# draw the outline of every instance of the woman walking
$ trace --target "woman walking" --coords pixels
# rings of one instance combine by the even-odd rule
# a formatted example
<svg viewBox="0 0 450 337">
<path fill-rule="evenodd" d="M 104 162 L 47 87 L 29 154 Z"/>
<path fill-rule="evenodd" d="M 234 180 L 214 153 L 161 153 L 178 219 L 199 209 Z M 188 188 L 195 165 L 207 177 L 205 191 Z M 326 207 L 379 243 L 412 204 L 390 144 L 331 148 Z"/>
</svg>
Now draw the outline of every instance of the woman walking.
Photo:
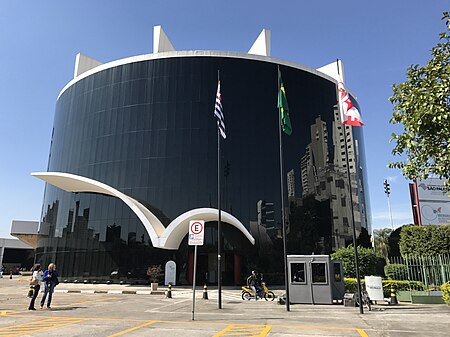
<svg viewBox="0 0 450 337">
<path fill-rule="evenodd" d="M 56 285 L 59 284 L 58 276 L 58 272 L 56 271 L 56 267 L 54 263 L 50 263 L 47 270 L 44 273 L 44 274 L 43 278 L 45 287 L 44 288 L 44 293 L 40 303 L 40 308 L 42 309 L 44 305 L 47 295 L 48 293 L 47 309 L 51 309 L 52 294 Z"/>
<path fill-rule="evenodd" d="M 29 305 L 28 310 L 36 310 L 35 307 L 35 301 L 38 295 L 40 289 L 41 283 L 43 280 L 43 273 L 41 269 L 41 265 L 40 264 L 36 264 L 33 268 L 33 272 L 31 281 L 30 283 L 33 287 L 33 295 Z"/>
</svg>

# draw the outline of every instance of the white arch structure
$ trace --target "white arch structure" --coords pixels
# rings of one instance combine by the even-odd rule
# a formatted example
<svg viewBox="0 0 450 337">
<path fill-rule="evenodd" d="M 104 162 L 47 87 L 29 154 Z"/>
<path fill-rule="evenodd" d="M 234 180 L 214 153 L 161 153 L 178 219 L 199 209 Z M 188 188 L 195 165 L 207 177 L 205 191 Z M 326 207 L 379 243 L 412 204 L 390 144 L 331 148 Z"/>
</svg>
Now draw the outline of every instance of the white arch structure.
<svg viewBox="0 0 450 337">
<path fill-rule="evenodd" d="M 101 182 L 85 177 L 68 173 L 58 172 L 33 172 L 31 175 L 59 188 L 68 192 L 81 192 L 100 193 L 116 197 L 122 200 L 137 216 L 143 224 L 149 235 L 153 246 L 159 248 L 173 250 L 178 249 L 180 244 L 184 237 L 188 232 L 188 227 L 189 221 L 194 219 L 198 220 L 213 221 L 218 221 L 218 210 L 213 208 L 199 208 L 188 211 L 175 218 L 166 228 L 154 214 L 139 202 L 114 188 Z M 242 223 L 236 218 L 227 212 L 221 211 L 221 220 L 239 229 L 252 244 L 255 245 L 255 240 Z"/>
</svg>

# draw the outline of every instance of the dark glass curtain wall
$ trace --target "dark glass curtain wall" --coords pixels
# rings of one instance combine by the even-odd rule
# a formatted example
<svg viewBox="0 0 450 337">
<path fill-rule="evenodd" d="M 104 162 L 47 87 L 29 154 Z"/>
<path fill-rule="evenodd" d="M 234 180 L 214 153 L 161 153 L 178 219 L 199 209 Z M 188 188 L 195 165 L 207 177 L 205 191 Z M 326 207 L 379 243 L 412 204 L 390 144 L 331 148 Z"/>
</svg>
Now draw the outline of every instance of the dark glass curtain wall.
<svg viewBox="0 0 450 337">
<path fill-rule="evenodd" d="M 225 254 L 240 256 L 242 274 L 255 267 L 275 277 L 282 270 L 281 243 L 281 218 L 277 94 L 277 64 L 236 58 L 206 57 L 175 57 L 126 64 L 98 72 L 76 82 L 63 93 L 57 102 L 49 159 L 48 170 L 76 174 L 106 183 L 146 205 L 166 226 L 180 214 L 195 208 L 217 207 L 217 136 L 216 121 L 213 115 L 218 69 L 220 74 L 227 138 L 222 144 L 222 209 L 237 217 L 251 232 L 258 242 L 253 247 L 240 232 L 225 234 Z M 338 121 L 335 84 L 314 74 L 287 66 L 280 66 L 290 110 L 293 132 L 291 136 L 283 136 L 288 228 L 288 254 L 329 253 L 351 240 L 351 220 L 348 182 L 345 164 L 343 137 L 347 137 L 355 207 L 354 215 L 358 231 L 367 227 L 362 133 L 349 128 L 345 131 Z M 42 237 L 37 248 L 37 260 L 43 263 L 55 262 L 64 278 L 109 279 L 113 276 L 119 278 L 146 279 L 145 270 L 152 264 L 164 264 L 171 259 L 176 261 L 180 280 L 184 280 L 190 252 L 184 240 L 178 251 L 167 251 L 153 248 L 144 227 L 134 213 L 118 199 L 108 196 L 84 193 L 69 193 L 47 184 L 44 199 L 41 229 Z M 199 250 L 205 254 L 215 251 L 216 238 L 211 234 L 207 245 Z M 211 222 L 208 231 L 216 233 Z"/>
</svg>

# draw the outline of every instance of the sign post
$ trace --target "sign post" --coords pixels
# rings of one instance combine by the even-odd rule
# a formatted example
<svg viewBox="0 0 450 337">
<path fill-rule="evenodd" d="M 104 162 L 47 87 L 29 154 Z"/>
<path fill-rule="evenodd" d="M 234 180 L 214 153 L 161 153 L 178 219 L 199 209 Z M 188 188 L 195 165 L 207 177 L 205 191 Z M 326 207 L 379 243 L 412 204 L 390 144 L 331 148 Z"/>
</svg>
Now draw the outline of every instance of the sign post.
<svg viewBox="0 0 450 337">
<path fill-rule="evenodd" d="M 196 280 L 197 258 L 197 246 L 204 244 L 204 220 L 191 220 L 189 224 L 189 230 L 188 245 L 194 245 L 194 259 L 193 282 L 193 297 L 192 316 L 192 320 L 194 320 L 195 306 L 195 294 Z"/>
</svg>

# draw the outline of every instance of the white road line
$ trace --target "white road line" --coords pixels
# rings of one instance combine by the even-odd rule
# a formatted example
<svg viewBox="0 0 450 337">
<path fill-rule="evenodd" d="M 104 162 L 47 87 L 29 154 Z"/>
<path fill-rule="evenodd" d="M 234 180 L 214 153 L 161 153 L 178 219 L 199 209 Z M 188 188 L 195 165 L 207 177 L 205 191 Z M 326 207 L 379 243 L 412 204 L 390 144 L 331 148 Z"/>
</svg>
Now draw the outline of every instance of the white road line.
<svg viewBox="0 0 450 337">
<path fill-rule="evenodd" d="M 174 302 L 160 307 L 144 311 L 147 312 L 158 312 L 158 313 L 162 311 L 158 311 L 161 309 L 182 303 L 187 301 L 190 299 L 182 299 L 184 300 Z M 172 313 L 174 312 L 169 312 Z"/>
</svg>

